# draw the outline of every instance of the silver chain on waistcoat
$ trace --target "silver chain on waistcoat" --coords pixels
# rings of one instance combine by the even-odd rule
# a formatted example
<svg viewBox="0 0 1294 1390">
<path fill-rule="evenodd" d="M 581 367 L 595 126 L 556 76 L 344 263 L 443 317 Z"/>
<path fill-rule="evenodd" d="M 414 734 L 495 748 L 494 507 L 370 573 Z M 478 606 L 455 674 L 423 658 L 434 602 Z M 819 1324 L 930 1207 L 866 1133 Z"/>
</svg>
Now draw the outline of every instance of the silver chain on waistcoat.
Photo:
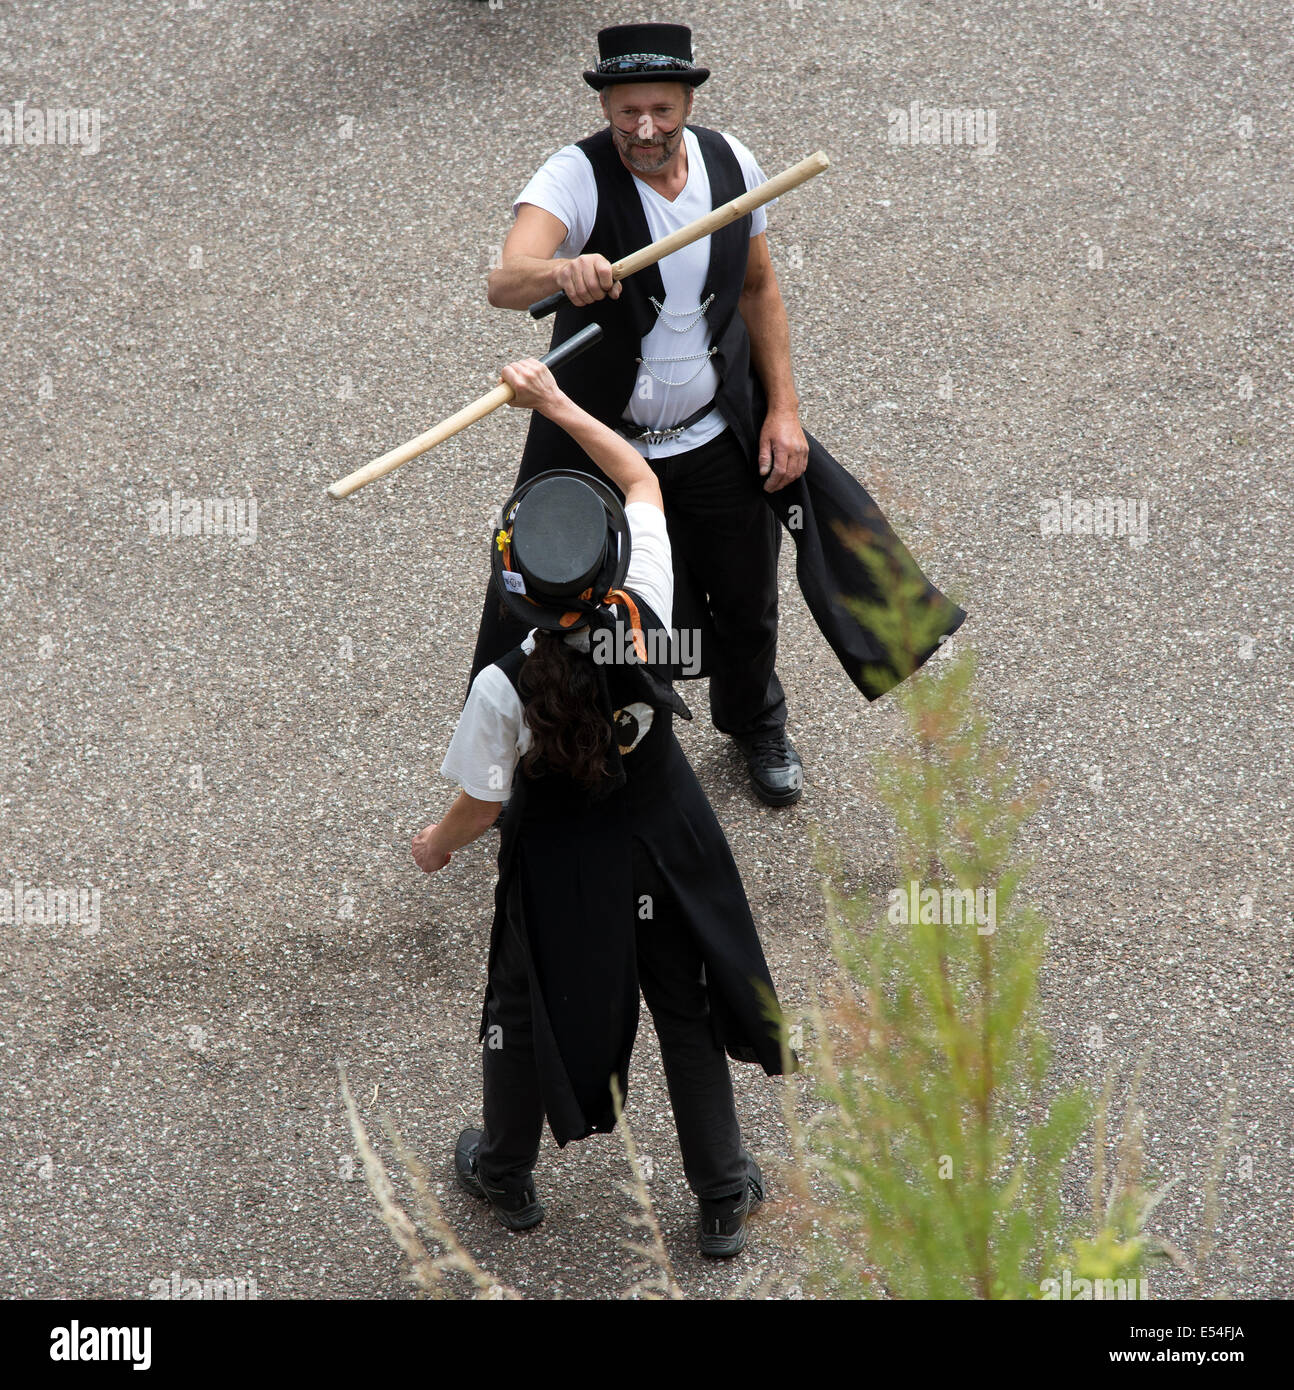
<svg viewBox="0 0 1294 1390">
<path fill-rule="evenodd" d="M 681 356 L 660 356 L 649 359 L 639 357 L 634 360 L 646 369 L 649 376 L 667 387 L 676 387 L 688 384 L 703 372 L 707 362 L 718 350 L 716 345 L 712 345 L 706 352 Z M 705 302 L 688 311 L 669 311 L 653 296 L 648 296 L 657 314 L 657 321 L 676 334 L 685 334 L 693 329 L 708 309 L 715 297 L 713 292 Z M 660 376 L 653 370 L 652 363 L 677 363 L 699 360 L 699 364 L 691 376 L 680 380 L 667 379 Z M 691 319 L 685 327 L 677 327 L 666 319 Z"/>
</svg>

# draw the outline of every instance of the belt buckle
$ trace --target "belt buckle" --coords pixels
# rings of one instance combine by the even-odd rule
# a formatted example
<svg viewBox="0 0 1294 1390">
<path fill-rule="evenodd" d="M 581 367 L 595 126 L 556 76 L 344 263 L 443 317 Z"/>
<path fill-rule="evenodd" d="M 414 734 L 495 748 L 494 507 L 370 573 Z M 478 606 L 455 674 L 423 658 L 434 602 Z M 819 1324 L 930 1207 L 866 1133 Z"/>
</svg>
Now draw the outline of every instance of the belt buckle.
<svg viewBox="0 0 1294 1390">
<path fill-rule="evenodd" d="M 659 445 L 679 436 L 683 431 L 683 426 L 657 430 L 648 429 L 638 436 L 638 441 L 651 445 Z"/>
</svg>

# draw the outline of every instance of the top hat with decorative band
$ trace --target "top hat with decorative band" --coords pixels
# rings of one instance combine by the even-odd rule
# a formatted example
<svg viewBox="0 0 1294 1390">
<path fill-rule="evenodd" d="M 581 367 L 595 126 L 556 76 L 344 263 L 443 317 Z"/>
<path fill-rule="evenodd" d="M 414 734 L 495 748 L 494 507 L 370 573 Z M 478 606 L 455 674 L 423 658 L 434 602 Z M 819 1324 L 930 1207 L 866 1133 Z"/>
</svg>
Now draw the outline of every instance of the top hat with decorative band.
<svg viewBox="0 0 1294 1390">
<path fill-rule="evenodd" d="M 597 91 L 612 84 L 631 82 L 681 82 L 694 87 L 708 79 L 709 69 L 693 65 L 690 27 L 684 25 L 649 23 L 617 25 L 600 30 L 598 36 L 600 60 L 596 68 L 583 72 L 584 80 Z"/>
</svg>

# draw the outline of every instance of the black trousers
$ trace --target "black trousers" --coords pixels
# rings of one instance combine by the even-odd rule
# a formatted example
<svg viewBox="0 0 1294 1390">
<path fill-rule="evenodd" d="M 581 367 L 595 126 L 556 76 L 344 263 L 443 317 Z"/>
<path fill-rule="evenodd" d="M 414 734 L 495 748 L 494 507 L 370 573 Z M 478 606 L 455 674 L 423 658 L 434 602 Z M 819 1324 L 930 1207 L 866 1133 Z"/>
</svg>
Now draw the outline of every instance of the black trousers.
<svg viewBox="0 0 1294 1390">
<path fill-rule="evenodd" d="M 778 613 L 777 569 L 782 527 L 762 495 L 762 481 L 728 428 L 698 449 L 649 462 L 660 483 L 673 556 L 676 585 L 673 627 L 698 629 L 703 669 L 710 679 L 711 720 L 721 732 L 741 735 L 784 728 L 787 713 L 784 692 L 775 672 Z"/>
<path fill-rule="evenodd" d="M 645 855 L 634 845 L 634 893 L 652 895 L 653 919 L 636 922 L 639 983 L 656 1028 L 688 1186 L 698 1198 L 713 1199 L 738 1195 L 746 1189 L 748 1156 L 742 1145 L 727 1056 L 714 1033 L 703 976 L 703 963 L 678 907 Z M 509 921 L 496 956 L 483 1057 L 484 1135 L 478 1154 L 478 1171 L 489 1181 L 515 1191 L 524 1186 L 537 1161 L 545 1116 L 533 1052 L 530 999 L 525 949 L 515 924 Z"/>
<path fill-rule="evenodd" d="M 762 494 L 763 481 L 727 428 L 719 436 L 694 450 L 649 462 L 661 485 L 675 575 L 674 629 L 693 629 L 700 644 L 701 672 L 710 679 L 710 708 L 713 725 L 723 733 L 745 735 L 784 728 L 787 715 L 784 691 L 775 673 L 778 614 L 777 568 L 783 528 Z M 521 641 L 527 629 L 520 622 L 502 615 L 498 595 L 488 586 L 470 679 Z"/>
</svg>

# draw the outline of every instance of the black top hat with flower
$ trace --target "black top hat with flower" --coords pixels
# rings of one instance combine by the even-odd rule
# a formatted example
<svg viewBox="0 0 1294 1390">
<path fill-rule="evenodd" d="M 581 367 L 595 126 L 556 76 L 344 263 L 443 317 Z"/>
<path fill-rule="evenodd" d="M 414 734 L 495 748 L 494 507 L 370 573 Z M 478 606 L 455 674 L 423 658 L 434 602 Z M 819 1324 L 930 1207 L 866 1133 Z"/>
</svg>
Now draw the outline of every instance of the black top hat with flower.
<svg viewBox="0 0 1294 1390">
<path fill-rule="evenodd" d="M 583 72 L 584 80 L 598 91 L 610 85 L 629 82 L 681 82 L 694 87 L 706 81 L 710 69 L 694 66 L 690 27 L 683 25 L 656 23 L 617 25 L 602 29 L 598 34 L 600 60 L 596 68 Z"/>
<path fill-rule="evenodd" d="M 508 610 L 525 623 L 552 632 L 573 632 L 583 628 L 614 629 L 624 622 L 636 657 L 624 667 L 625 676 L 645 702 L 691 720 L 689 708 L 672 688 L 668 664 L 659 672 L 650 665 L 638 600 L 621 587 L 629 569 L 631 534 L 624 507 L 616 493 L 601 480 L 576 470 L 559 469 L 543 472 L 520 486 L 505 503 L 490 552 L 495 586 Z M 613 715 L 605 665 L 594 661 L 598 684 L 597 702 L 610 723 Z M 613 749 L 610 759 L 612 785 L 624 782 L 623 770 Z M 611 611 L 614 606 L 624 617 L 618 621 Z"/>
</svg>

